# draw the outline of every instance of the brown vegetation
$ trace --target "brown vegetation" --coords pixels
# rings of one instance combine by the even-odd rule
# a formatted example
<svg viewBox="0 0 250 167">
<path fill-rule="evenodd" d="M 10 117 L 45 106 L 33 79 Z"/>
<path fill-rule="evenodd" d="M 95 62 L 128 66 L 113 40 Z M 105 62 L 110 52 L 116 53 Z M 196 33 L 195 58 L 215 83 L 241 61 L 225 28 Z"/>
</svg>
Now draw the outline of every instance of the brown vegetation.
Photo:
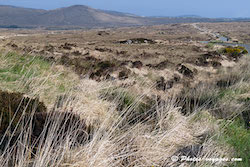
<svg viewBox="0 0 250 167">
<path fill-rule="evenodd" d="M 2 114 L 6 124 L 16 111 L 17 104 L 26 105 L 30 109 L 34 109 L 33 115 L 24 112 L 24 120 L 29 124 L 19 124 L 22 131 L 18 131 L 12 135 L 6 134 L 1 145 L 3 152 L 0 156 L 0 162 L 14 166 L 94 166 L 98 167 L 109 166 L 202 166 L 206 165 L 215 166 L 221 166 L 232 165 L 227 162 L 175 162 L 171 161 L 171 156 L 185 156 L 206 158 L 217 157 L 229 157 L 239 156 L 248 159 L 247 150 L 241 148 L 248 142 L 249 114 L 249 62 L 243 47 L 227 47 L 214 44 L 210 47 L 198 41 L 211 38 L 206 34 L 201 34 L 189 24 L 175 24 L 163 26 L 121 28 L 109 30 L 70 31 L 40 32 L 35 33 L 31 36 L 11 37 L 2 41 L 0 45 L 5 51 L 14 50 L 18 53 L 26 53 L 26 56 L 15 56 L 17 60 L 7 53 L 0 69 L 0 78 L 5 82 L 10 81 L 6 74 L 13 75 L 14 83 L 22 84 L 27 73 L 23 72 L 27 64 L 25 60 L 30 55 L 38 55 L 46 58 L 39 60 L 34 66 L 35 70 L 49 65 L 57 68 L 46 68 L 44 73 L 50 70 L 56 73 L 68 83 L 71 79 L 67 77 L 67 73 L 77 74 L 77 81 L 66 91 L 63 84 L 51 81 L 47 84 L 58 87 L 62 90 L 56 101 L 51 100 L 53 106 L 47 106 L 47 112 L 42 109 L 30 108 L 27 101 L 38 104 L 45 108 L 42 103 L 18 93 L 0 92 L 4 95 L 0 100 L 0 105 L 3 109 Z M 27 87 L 27 92 L 34 91 L 40 93 L 44 86 L 42 83 L 37 89 Z M 7 131 L 7 126 L 1 125 L 1 132 Z M 36 75 L 29 80 L 36 80 L 41 75 Z M 55 92 L 48 89 L 46 96 Z M 13 61 L 21 60 L 17 66 Z M 236 140 L 240 133 L 242 140 Z M 51 74 L 42 77 L 43 78 L 50 78 Z M 14 100 L 6 101 L 6 96 Z M 16 119 L 20 120 L 21 111 Z M 13 88 L 4 86 L 5 90 Z M 13 109 L 10 114 L 6 111 Z M 30 151 L 34 154 L 29 157 Z M 14 123 L 12 129 L 17 127 Z M 69 71 L 61 70 L 62 67 Z M 24 103 L 19 101 L 24 98 Z M 17 74 L 22 76 L 15 78 Z M 17 151 L 13 151 L 14 146 Z"/>
</svg>

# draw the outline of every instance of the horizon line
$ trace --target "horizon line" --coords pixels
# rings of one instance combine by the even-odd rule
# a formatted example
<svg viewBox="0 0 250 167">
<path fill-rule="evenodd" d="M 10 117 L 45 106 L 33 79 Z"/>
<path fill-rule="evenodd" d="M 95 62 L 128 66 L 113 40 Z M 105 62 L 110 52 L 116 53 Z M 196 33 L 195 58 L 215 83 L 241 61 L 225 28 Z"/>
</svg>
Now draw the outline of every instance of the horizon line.
<svg viewBox="0 0 250 167">
<path fill-rule="evenodd" d="M 162 18 L 166 17 L 173 18 L 179 17 L 188 18 L 192 18 L 192 17 L 196 18 L 200 18 L 217 19 L 250 19 L 250 17 L 219 17 L 209 17 L 193 14 L 185 14 L 173 16 L 161 15 L 157 15 L 145 16 L 132 13 L 127 12 L 123 12 L 114 10 L 101 9 L 92 7 L 87 5 L 79 4 L 72 5 L 68 6 L 64 6 L 51 9 L 38 8 L 34 7 L 17 6 L 13 5 L 4 5 L 0 4 L 0 6 L 5 6 L 19 8 L 29 9 L 40 10 L 51 11 L 66 8 L 77 6 L 82 6 L 97 10 L 106 11 L 116 12 L 125 14 L 129 14 L 140 17 L 155 17 Z"/>
</svg>

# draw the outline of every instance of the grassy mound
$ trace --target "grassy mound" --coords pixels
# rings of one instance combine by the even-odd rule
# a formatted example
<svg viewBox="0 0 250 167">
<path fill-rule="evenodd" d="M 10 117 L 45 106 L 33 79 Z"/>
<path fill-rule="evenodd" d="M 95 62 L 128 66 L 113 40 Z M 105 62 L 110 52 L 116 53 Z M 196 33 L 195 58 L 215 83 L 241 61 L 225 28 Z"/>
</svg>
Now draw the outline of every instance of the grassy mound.
<svg viewBox="0 0 250 167">
<path fill-rule="evenodd" d="M 65 68 L 60 66 L 56 66 L 41 57 L 37 56 L 21 55 L 15 53 L 11 53 L 3 54 L 0 53 L 0 88 L 3 90 L 8 90 L 8 91 L 25 93 L 26 95 L 35 96 L 39 95 L 41 100 L 48 104 L 53 104 L 55 101 L 57 96 L 68 91 L 72 88 L 73 84 L 78 82 L 78 77 L 69 71 L 65 70 Z"/>
</svg>

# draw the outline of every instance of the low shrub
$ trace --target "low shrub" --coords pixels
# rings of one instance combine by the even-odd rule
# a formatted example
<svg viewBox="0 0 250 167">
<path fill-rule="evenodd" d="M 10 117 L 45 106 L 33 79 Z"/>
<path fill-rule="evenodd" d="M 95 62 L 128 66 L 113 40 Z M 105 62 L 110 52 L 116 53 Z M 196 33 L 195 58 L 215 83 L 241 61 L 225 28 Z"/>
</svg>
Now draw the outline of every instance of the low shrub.
<svg viewBox="0 0 250 167">
<path fill-rule="evenodd" d="M 223 53 L 234 58 L 238 58 L 245 54 L 249 53 L 248 52 L 245 48 L 241 46 L 234 47 L 228 46 L 230 47 L 227 47 L 223 49 Z"/>
</svg>

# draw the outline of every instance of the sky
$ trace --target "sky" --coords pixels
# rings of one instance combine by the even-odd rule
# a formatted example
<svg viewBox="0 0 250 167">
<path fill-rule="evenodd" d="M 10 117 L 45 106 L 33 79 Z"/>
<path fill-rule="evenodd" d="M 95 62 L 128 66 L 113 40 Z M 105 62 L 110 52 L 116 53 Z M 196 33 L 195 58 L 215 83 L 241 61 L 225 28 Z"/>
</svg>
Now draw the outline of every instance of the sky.
<svg viewBox="0 0 250 167">
<path fill-rule="evenodd" d="M 240 17 L 250 17 L 250 0 L 0 0 L 0 5 L 11 5 L 23 7 L 43 9 L 51 10 L 52 9 L 74 5 L 86 5 L 95 8 L 99 9 L 110 10 L 128 13 L 134 14 L 142 16 L 173 16 L 192 15 L 196 15 L 206 17 L 210 17 L 214 18 L 219 17 L 235 18 Z"/>
</svg>

